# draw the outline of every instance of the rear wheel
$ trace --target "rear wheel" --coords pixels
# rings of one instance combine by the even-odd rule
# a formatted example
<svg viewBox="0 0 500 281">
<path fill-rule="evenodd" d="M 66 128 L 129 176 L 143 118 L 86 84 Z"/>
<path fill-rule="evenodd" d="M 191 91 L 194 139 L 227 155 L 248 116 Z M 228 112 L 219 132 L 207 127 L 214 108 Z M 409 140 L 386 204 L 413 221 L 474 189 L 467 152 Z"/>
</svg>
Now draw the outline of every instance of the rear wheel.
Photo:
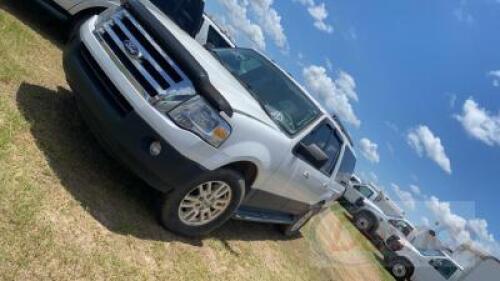
<svg viewBox="0 0 500 281">
<path fill-rule="evenodd" d="M 162 225 L 169 230 L 175 233 L 185 236 L 201 236 L 209 233 L 219 227 L 230 218 L 242 202 L 245 192 L 245 186 L 243 177 L 238 173 L 231 170 L 221 169 L 201 176 L 190 184 L 176 188 L 166 196 L 162 203 L 160 218 Z"/>
</svg>

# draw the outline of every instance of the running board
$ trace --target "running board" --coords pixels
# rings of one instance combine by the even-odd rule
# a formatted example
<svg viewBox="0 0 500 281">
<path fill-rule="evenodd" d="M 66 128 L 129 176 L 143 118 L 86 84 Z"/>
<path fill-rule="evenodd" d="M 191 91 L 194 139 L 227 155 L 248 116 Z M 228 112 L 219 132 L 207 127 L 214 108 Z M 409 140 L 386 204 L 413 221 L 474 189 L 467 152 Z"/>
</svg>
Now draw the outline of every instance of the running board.
<svg viewBox="0 0 500 281">
<path fill-rule="evenodd" d="M 234 219 L 241 220 L 257 222 L 263 223 L 282 224 L 286 224 L 288 225 L 294 223 L 294 217 L 290 215 L 268 211 L 258 210 L 247 208 L 241 208 L 237 210 L 233 217 Z"/>
</svg>

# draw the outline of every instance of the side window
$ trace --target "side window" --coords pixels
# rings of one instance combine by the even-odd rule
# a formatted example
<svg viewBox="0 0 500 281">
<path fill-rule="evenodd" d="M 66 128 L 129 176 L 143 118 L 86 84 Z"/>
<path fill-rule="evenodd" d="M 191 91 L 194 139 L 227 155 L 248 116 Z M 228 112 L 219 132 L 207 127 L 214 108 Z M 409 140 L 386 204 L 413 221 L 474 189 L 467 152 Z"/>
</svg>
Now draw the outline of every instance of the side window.
<svg viewBox="0 0 500 281">
<path fill-rule="evenodd" d="M 301 144 L 308 146 L 314 144 L 324 152 L 328 156 L 328 160 L 321 165 L 312 162 L 307 160 L 308 159 L 302 152 L 300 148 L 296 149 L 296 154 L 303 160 L 307 162 L 325 174 L 331 175 L 340 151 L 341 146 L 341 142 L 337 134 L 333 128 L 327 123 L 322 123 L 301 141 Z"/>
<path fill-rule="evenodd" d="M 209 26 L 208 31 L 207 38 L 207 42 L 205 42 L 211 46 L 211 47 L 216 48 L 229 48 L 231 47 L 225 39 L 211 26 Z"/>
<path fill-rule="evenodd" d="M 429 263 L 432 267 L 440 273 L 445 279 L 449 279 L 458 269 L 456 265 L 455 265 L 450 261 L 446 259 L 434 259 L 429 262 Z"/>
</svg>

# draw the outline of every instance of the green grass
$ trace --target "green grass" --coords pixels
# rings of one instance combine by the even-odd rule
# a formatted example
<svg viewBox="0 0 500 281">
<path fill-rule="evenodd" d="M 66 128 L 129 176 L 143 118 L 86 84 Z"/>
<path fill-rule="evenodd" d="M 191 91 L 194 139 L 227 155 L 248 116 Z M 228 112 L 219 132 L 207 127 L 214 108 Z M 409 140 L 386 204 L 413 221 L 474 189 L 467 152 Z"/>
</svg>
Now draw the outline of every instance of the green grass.
<svg viewBox="0 0 500 281">
<path fill-rule="evenodd" d="M 335 205 L 332 207 L 332 211 L 344 226 L 353 238 L 365 253 L 370 253 L 365 256 L 377 267 L 379 272 L 379 280 L 389 281 L 393 281 L 394 279 L 390 274 L 377 259 L 372 253 L 378 253 L 378 251 L 373 245 L 348 219 L 345 215 L 346 211 L 339 205 Z"/>
<path fill-rule="evenodd" d="M 48 18 L 36 8 L 28 8 L 26 0 L 0 1 L 0 280 L 343 280 L 334 271 L 318 265 L 317 252 L 313 250 L 311 237 L 306 232 L 306 239 L 286 240 L 271 226 L 232 221 L 209 237 L 200 240 L 186 239 L 163 230 L 156 222 L 153 202 L 157 194 L 106 155 L 80 118 L 62 70 L 61 51 L 58 47 L 61 43 L 52 36 L 63 25 Z"/>
</svg>

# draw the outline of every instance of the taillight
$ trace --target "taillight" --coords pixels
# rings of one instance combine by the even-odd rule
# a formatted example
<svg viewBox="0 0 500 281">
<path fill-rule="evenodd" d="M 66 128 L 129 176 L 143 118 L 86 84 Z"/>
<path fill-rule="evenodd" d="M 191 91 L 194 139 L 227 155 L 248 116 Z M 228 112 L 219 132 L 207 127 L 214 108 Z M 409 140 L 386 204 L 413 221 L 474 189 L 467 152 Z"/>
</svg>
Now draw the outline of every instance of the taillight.
<svg viewBox="0 0 500 281">
<path fill-rule="evenodd" d="M 403 249 L 403 245 L 401 242 L 399 237 L 395 235 L 393 235 L 387 239 L 386 244 L 389 250 L 394 251 L 394 252 L 399 251 Z"/>
</svg>

